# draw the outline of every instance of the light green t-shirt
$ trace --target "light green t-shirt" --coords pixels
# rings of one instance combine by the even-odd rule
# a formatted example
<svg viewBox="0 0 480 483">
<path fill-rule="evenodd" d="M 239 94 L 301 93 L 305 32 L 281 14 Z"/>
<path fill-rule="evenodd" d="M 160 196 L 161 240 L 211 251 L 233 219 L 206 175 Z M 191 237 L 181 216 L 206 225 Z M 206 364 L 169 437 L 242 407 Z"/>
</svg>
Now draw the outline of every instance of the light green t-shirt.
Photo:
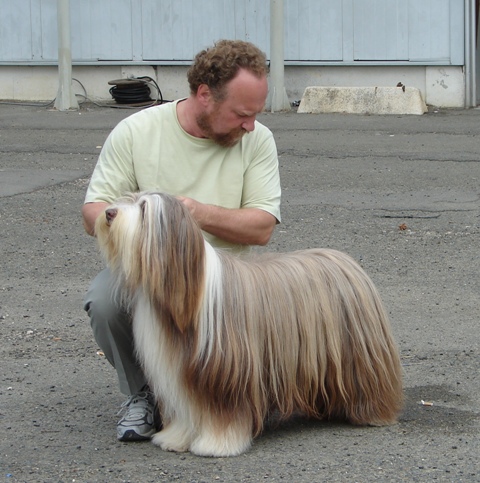
<svg viewBox="0 0 480 483">
<path fill-rule="evenodd" d="M 244 135 L 240 142 L 232 148 L 224 148 L 207 139 L 193 137 L 184 131 L 178 120 L 176 112 L 177 101 L 143 110 L 130 116 L 119 123 L 106 140 L 93 173 L 84 202 L 111 202 L 128 192 L 152 190 L 190 197 L 201 202 L 233 209 L 242 208 L 258 208 L 271 213 L 280 222 L 280 201 L 281 193 L 276 145 L 269 129 L 257 121 L 254 131 Z M 216 247 L 229 248 L 237 252 L 246 250 L 244 246 L 231 244 L 204 232 L 206 239 Z"/>
</svg>

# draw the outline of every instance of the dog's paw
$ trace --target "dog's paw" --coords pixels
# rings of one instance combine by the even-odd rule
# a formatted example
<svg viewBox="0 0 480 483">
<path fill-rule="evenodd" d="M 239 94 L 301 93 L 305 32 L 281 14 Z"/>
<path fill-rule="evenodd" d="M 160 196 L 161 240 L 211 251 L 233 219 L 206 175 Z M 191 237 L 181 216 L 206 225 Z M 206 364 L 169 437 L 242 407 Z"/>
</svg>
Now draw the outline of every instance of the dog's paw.
<svg viewBox="0 0 480 483">
<path fill-rule="evenodd" d="M 165 451 L 184 452 L 188 450 L 191 440 L 190 432 L 178 426 L 171 425 L 153 435 L 152 440 L 153 444 L 160 447 L 161 449 Z"/>
<path fill-rule="evenodd" d="M 228 437 L 222 435 L 214 437 L 211 435 L 200 435 L 194 440 L 190 446 L 190 451 L 198 456 L 213 457 L 224 457 L 237 456 L 243 453 L 249 449 L 251 445 L 251 439 L 249 436 L 239 435 L 228 435 Z"/>
</svg>

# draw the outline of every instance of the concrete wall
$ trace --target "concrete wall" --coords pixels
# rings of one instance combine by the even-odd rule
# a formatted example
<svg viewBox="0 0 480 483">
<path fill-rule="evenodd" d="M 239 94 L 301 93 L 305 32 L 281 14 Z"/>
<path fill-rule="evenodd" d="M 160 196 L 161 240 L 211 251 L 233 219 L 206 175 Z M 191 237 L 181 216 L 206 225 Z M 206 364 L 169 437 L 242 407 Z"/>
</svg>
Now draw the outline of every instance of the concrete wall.
<svg viewBox="0 0 480 483">
<path fill-rule="evenodd" d="M 86 94 L 91 101 L 100 102 L 113 101 L 108 89 L 112 87 L 107 81 L 130 77 L 149 76 L 157 82 L 165 99 L 171 100 L 180 97 L 188 96 L 189 92 L 186 76 L 187 67 L 167 66 L 113 66 L 72 66 L 72 78 L 77 80 L 72 83 L 75 94 L 79 94 L 78 101 L 82 102 L 82 96 Z M 56 97 L 58 86 L 58 69 L 54 66 L 0 66 L 0 99 L 18 101 L 51 101 Z"/>
<path fill-rule="evenodd" d="M 320 67 L 287 67 L 285 75 L 287 92 L 290 100 L 300 100 L 305 87 L 309 86 L 362 87 L 394 87 L 400 82 L 405 85 L 419 89 L 427 105 L 449 108 L 464 107 L 465 97 L 465 81 L 462 67 L 458 66 L 445 67 L 441 66 L 324 66 Z"/>
<path fill-rule="evenodd" d="M 300 100 L 306 87 L 313 86 L 374 87 L 389 87 L 396 86 L 398 82 L 419 89 L 427 105 L 449 108 L 463 108 L 465 100 L 465 81 L 462 66 L 360 66 L 287 66 L 285 70 L 285 83 L 290 102 Z M 156 80 L 162 92 L 164 99 L 172 100 L 181 97 L 188 96 L 189 92 L 186 76 L 187 66 L 73 66 L 72 76 L 83 85 L 90 100 L 100 102 L 111 101 L 108 81 L 131 76 L 149 76 Z M 54 66 L 0 66 L 0 99 L 18 101 L 51 101 L 56 97 L 58 86 L 58 69 Z M 82 86 L 74 80 L 73 85 L 75 93 L 84 94 Z"/>
</svg>

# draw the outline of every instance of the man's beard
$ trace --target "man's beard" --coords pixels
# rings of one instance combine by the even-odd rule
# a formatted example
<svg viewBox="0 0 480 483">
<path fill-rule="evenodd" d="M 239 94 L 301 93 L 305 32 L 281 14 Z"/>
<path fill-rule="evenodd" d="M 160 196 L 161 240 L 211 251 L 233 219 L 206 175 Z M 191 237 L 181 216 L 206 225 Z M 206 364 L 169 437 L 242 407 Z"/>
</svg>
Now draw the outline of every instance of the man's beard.
<svg viewBox="0 0 480 483">
<path fill-rule="evenodd" d="M 199 114 L 196 119 L 197 124 L 203 132 L 206 138 L 210 139 L 217 144 L 227 148 L 235 146 L 247 132 L 246 130 L 240 127 L 232 130 L 227 133 L 217 133 L 212 126 L 218 112 L 214 110 L 211 114 L 203 113 Z"/>
</svg>

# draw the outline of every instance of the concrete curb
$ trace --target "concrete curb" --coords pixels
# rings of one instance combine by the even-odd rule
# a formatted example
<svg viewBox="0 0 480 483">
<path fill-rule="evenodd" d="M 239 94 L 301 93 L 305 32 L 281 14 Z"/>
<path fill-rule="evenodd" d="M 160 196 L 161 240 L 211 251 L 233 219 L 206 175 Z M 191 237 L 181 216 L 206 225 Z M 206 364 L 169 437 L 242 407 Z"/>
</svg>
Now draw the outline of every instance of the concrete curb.
<svg viewBox="0 0 480 483">
<path fill-rule="evenodd" d="M 420 91 L 416 88 L 400 85 L 396 87 L 326 87 L 314 86 L 306 88 L 298 109 L 297 113 L 342 113 L 365 114 L 408 114 L 421 115 L 427 112 L 427 107 L 422 98 Z"/>
</svg>

